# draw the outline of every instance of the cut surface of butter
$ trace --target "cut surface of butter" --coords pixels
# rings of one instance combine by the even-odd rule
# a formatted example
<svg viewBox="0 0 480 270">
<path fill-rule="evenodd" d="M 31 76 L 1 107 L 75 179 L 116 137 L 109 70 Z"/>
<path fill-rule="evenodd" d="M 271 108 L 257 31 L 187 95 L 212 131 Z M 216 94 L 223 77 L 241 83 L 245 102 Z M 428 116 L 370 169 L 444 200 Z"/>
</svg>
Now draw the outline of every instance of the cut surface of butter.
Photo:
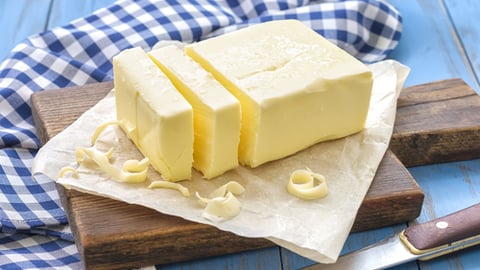
<svg viewBox="0 0 480 270">
<path fill-rule="evenodd" d="M 239 160 L 242 164 L 255 167 L 266 162 L 286 157 L 319 142 L 343 137 L 363 130 L 368 110 L 373 79 L 372 74 L 368 67 L 297 20 L 282 20 L 269 22 L 248 27 L 243 29 L 186 46 L 186 53 L 210 72 L 230 91 L 239 99 L 242 107 L 242 126 L 239 150 Z"/>
<path fill-rule="evenodd" d="M 183 50 L 176 46 L 171 45 L 150 51 L 149 56 L 153 61 L 169 78 L 178 90 L 189 102 L 193 106 L 194 124 L 194 157 L 193 167 L 202 173 L 205 179 L 210 179 L 238 166 L 238 147 L 240 139 L 241 113 L 240 104 L 236 98 L 228 91 L 209 73 L 204 70 L 201 66 L 186 55 Z"/>
<path fill-rule="evenodd" d="M 191 106 L 175 88 L 166 75 L 162 73 L 141 48 L 137 47 L 125 50 L 113 58 L 115 95 L 116 103 L 117 119 L 123 123 L 122 127 L 127 135 L 144 155 L 149 158 L 151 164 L 162 176 L 167 181 L 179 181 L 191 178 L 191 171 L 193 159 L 193 111 Z"/>
</svg>

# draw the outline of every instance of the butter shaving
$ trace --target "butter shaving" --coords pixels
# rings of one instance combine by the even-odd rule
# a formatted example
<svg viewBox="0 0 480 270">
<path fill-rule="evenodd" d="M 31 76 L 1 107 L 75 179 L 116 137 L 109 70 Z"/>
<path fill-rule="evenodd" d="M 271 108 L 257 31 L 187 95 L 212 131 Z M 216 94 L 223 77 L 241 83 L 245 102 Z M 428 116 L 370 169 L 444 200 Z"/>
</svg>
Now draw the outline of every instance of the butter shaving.
<svg viewBox="0 0 480 270">
<path fill-rule="evenodd" d="M 235 196 L 230 192 L 228 192 L 225 197 L 216 197 L 209 200 L 202 215 L 206 219 L 216 222 L 220 222 L 224 220 L 232 218 L 240 212 L 241 208 L 241 204 Z"/>
<path fill-rule="evenodd" d="M 141 161 L 135 160 L 129 160 L 125 161 L 122 167 L 122 170 L 120 170 L 110 163 L 109 159 L 112 153 L 112 149 L 106 153 L 105 153 L 98 150 L 93 147 L 85 148 L 87 147 L 78 147 L 76 151 L 76 159 L 79 164 L 86 161 L 93 161 L 104 171 L 112 177 L 118 182 L 131 183 L 138 183 L 143 182 L 146 180 L 149 162 L 149 158 L 145 158 Z"/>
<path fill-rule="evenodd" d="M 78 178 L 79 176 L 77 169 L 73 168 L 74 167 L 66 166 L 68 167 L 64 167 L 59 171 L 58 176 L 60 178 L 64 177 L 66 173 L 71 173 L 74 178 Z"/>
<path fill-rule="evenodd" d="M 202 215 L 205 218 L 212 221 L 217 222 L 233 218 L 240 212 L 241 208 L 241 203 L 234 195 L 242 194 L 245 190 L 243 186 L 238 183 L 234 181 L 230 181 L 210 193 L 209 198 L 201 197 L 197 191 L 196 195 L 200 204 L 205 207 L 204 211 Z"/>
<path fill-rule="evenodd" d="M 319 199 L 325 197 L 328 193 L 328 188 L 324 176 L 313 172 L 309 169 L 304 170 L 295 170 L 291 175 L 287 187 L 288 192 L 293 195 L 299 198 L 307 200 Z"/>
<path fill-rule="evenodd" d="M 209 194 L 209 197 L 212 198 L 218 197 L 222 197 L 226 196 L 227 193 L 230 192 L 236 195 L 240 195 L 241 194 L 245 191 L 244 187 L 237 182 L 233 181 L 229 181 Z"/>
<path fill-rule="evenodd" d="M 177 190 L 182 193 L 183 196 L 186 197 L 190 197 L 190 193 L 188 189 L 182 185 L 181 184 L 167 181 L 153 181 L 148 187 L 149 189 L 160 188 L 165 188 Z"/>
<path fill-rule="evenodd" d="M 107 152 L 103 152 L 96 149 L 93 147 L 77 147 L 76 152 L 76 160 L 78 164 L 92 161 L 100 167 L 105 172 L 118 182 L 131 183 L 138 183 L 143 182 L 146 180 L 149 163 L 149 159 L 145 157 L 142 161 L 136 160 L 127 160 L 124 162 L 121 170 L 110 163 L 110 159 L 113 153 L 113 149 L 111 149 Z M 115 125 L 123 126 L 123 121 L 113 120 L 102 124 L 97 127 L 94 132 L 91 139 L 91 145 L 94 145 L 100 135 L 108 126 Z M 72 167 L 63 167 L 59 173 L 60 177 L 64 177 L 65 173 L 70 171 L 74 173 L 73 176 L 78 176 L 77 170 Z"/>
<path fill-rule="evenodd" d="M 105 122 L 97 127 L 94 132 L 91 139 L 91 145 L 94 145 L 96 141 L 100 135 L 108 126 L 117 125 L 121 127 L 124 131 L 127 131 L 128 129 L 127 135 L 129 137 L 130 137 L 130 133 L 134 131 L 130 130 L 129 130 L 124 123 L 124 121 L 114 120 L 106 122 Z"/>
</svg>

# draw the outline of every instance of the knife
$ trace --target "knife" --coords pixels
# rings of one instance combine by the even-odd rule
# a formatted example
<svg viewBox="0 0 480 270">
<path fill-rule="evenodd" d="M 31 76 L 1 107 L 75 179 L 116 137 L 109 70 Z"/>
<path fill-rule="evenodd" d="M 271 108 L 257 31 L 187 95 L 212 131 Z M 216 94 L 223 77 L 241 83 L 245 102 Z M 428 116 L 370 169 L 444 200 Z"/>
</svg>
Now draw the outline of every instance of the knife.
<svg viewBox="0 0 480 270">
<path fill-rule="evenodd" d="M 446 216 L 435 219 L 425 223 L 412 225 L 399 233 L 393 235 L 372 245 L 342 256 L 333 264 L 317 264 L 304 268 L 304 270 L 343 270 L 350 269 L 361 270 L 382 269 L 395 266 L 401 264 L 417 259 L 422 260 L 427 260 L 462 249 L 475 245 L 480 244 L 480 203 L 474 205 Z"/>
</svg>

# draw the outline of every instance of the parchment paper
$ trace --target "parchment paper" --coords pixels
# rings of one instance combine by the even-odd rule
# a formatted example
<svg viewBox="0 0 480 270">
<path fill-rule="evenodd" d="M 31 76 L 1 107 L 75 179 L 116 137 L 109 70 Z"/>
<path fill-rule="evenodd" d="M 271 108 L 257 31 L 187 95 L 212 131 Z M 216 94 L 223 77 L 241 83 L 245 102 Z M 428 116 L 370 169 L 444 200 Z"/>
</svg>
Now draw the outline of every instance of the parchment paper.
<svg viewBox="0 0 480 270">
<path fill-rule="evenodd" d="M 371 103 L 365 129 L 361 132 L 342 139 L 320 143 L 284 159 L 268 163 L 254 169 L 244 167 L 240 167 L 212 180 L 203 180 L 198 172 L 193 171 L 193 180 L 179 182 L 190 189 L 192 196 L 188 198 L 182 196 L 178 191 L 166 189 L 147 189 L 150 181 L 161 180 L 160 176 L 150 168 L 147 182 L 138 184 L 123 184 L 110 179 L 100 171 L 82 168 L 79 178 L 62 178 L 57 180 L 61 185 L 81 191 L 145 206 L 166 214 L 178 216 L 195 222 L 211 224 L 222 230 L 229 231 L 244 237 L 261 237 L 266 238 L 298 254 L 322 263 L 332 263 L 336 261 L 353 224 L 355 217 L 375 174 L 377 168 L 387 148 L 392 133 L 395 116 L 397 98 L 410 69 L 394 61 L 385 61 L 370 65 L 375 77 Z M 115 102 L 113 91 L 75 122 L 41 148 L 34 160 L 33 169 L 34 174 L 42 173 L 55 180 L 60 169 L 65 166 L 77 166 L 75 160 L 75 149 L 80 146 L 89 147 L 91 135 L 98 125 L 115 118 Z M 194 194 L 198 191 L 203 196 L 207 196 L 210 192 L 228 181 L 237 181 L 245 187 L 246 192 L 237 197 L 242 205 L 241 213 L 232 219 L 216 223 L 212 223 L 202 217 L 203 208 L 198 202 Z M 323 199 L 308 201 L 301 200 L 289 194 L 285 189 L 292 171 L 307 168 L 325 176 L 330 193 Z M 118 164 L 122 164 L 125 159 L 142 159 L 143 157 L 118 127 L 111 127 L 106 130 L 97 142 L 99 148 L 105 150 L 111 147 L 116 148 L 113 156 Z"/>
</svg>

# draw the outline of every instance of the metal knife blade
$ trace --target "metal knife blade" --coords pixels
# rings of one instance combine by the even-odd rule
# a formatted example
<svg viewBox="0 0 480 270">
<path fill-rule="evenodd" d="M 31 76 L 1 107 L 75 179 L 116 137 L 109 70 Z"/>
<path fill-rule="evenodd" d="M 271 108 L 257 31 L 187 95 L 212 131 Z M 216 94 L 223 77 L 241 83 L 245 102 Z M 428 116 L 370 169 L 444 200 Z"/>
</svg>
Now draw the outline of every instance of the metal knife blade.
<svg viewBox="0 0 480 270">
<path fill-rule="evenodd" d="M 382 269 L 395 266 L 401 264 L 417 259 L 422 260 L 427 260 L 462 249 L 474 245 L 480 244 L 480 203 L 446 216 L 438 218 L 428 222 L 411 226 L 399 233 L 393 235 L 372 245 L 346 255 L 342 256 L 333 264 L 317 264 L 304 268 L 304 270 L 345 270 L 350 269 L 361 270 Z"/>
</svg>

